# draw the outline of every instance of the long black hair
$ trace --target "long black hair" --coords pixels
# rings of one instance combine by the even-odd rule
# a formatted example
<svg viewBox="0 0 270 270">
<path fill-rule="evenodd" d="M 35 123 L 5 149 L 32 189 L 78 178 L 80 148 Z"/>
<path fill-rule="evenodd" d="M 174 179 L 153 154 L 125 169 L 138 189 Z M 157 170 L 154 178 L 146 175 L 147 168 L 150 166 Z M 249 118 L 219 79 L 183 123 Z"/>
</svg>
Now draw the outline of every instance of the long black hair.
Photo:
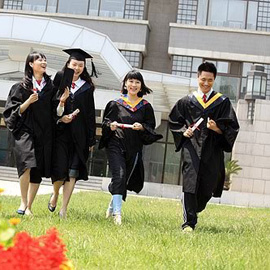
<svg viewBox="0 0 270 270">
<path fill-rule="evenodd" d="M 33 87 L 32 79 L 33 75 L 33 69 L 30 65 L 30 63 L 32 63 L 38 59 L 40 58 L 45 59 L 46 59 L 46 57 L 43 53 L 35 51 L 30 53 L 29 53 L 26 59 L 25 66 L 24 77 L 21 84 L 25 89 L 30 90 L 32 91 Z M 46 82 L 46 83 L 50 82 L 50 76 L 45 73 L 44 72 L 43 76 Z"/>
<path fill-rule="evenodd" d="M 86 67 L 86 62 L 85 58 L 82 58 L 78 56 L 79 57 L 74 56 L 70 56 L 68 60 L 63 68 L 63 72 L 64 71 L 66 67 L 67 68 L 70 63 L 72 59 L 79 61 L 83 61 L 84 63 L 84 67 L 83 71 L 80 76 L 80 78 L 89 83 L 91 87 L 94 91 L 95 87 L 94 84 L 88 71 Z"/>
<path fill-rule="evenodd" d="M 142 75 L 139 71 L 135 70 L 132 70 L 128 72 L 124 78 L 122 84 L 122 88 L 121 90 L 122 94 L 127 94 L 128 92 L 126 88 L 125 84 L 128 79 L 135 79 L 140 81 L 141 83 L 141 90 L 137 95 L 138 97 L 142 97 L 144 95 L 151 94 L 149 93 L 153 92 L 150 88 L 146 86 Z"/>
</svg>

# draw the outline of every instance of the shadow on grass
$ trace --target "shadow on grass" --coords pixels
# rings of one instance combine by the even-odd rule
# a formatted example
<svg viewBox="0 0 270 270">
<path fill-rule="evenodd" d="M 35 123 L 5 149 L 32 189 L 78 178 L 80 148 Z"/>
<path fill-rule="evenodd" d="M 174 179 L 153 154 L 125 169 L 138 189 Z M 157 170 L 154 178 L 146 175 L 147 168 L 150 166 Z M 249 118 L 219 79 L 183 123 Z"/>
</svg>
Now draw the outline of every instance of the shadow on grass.
<svg viewBox="0 0 270 270">
<path fill-rule="evenodd" d="M 239 227 L 223 227 L 216 225 L 218 226 L 206 226 L 200 225 L 200 227 L 196 228 L 196 231 L 200 232 L 198 233 L 213 234 L 232 234 L 239 235 L 243 233 Z"/>
</svg>

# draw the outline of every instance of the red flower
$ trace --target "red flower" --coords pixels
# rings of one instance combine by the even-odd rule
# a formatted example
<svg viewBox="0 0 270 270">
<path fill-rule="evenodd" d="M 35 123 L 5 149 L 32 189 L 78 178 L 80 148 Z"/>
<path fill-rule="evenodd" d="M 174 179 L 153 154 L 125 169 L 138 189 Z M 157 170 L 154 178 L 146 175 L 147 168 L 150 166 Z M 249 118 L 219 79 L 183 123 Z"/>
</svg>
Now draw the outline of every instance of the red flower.
<svg viewBox="0 0 270 270">
<path fill-rule="evenodd" d="M 14 246 L 11 247 L 5 250 L 4 248 L 0 246 L 0 269 L 11 270 L 59 270 L 60 265 L 67 260 L 65 253 L 66 253 L 66 248 L 62 241 L 59 237 L 56 229 L 52 227 L 45 235 L 38 237 L 32 237 L 26 232 L 21 232 L 16 235 L 14 239 Z"/>
</svg>

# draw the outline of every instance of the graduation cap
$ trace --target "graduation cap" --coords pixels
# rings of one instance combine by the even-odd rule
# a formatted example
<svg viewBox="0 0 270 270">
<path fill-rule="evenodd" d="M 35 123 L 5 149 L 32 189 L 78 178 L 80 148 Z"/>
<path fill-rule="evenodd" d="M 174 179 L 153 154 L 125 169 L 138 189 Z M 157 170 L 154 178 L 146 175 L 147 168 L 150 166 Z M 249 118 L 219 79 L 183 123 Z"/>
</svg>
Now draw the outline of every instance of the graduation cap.
<svg viewBox="0 0 270 270">
<path fill-rule="evenodd" d="M 83 50 L 79 48 L 73 48 L 69 49 L 64 49 L 63 51 L 71 56 L 69 57 L 75 59 L 79 61 L 84 61 L 89 58 L 91 59 L 92 70 L 91 77 L 96 76 L 94 77 L 98 77 L 97 74 L 95 66 L 93 62 L 93 57 L 89 54 Z"/>
</svg>

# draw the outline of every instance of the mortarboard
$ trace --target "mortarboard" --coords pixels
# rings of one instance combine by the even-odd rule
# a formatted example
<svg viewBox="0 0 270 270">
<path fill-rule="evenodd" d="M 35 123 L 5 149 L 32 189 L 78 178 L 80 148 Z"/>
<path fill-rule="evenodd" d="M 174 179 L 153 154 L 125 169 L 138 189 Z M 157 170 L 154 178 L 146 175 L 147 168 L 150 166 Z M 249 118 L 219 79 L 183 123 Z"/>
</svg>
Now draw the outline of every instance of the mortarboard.
<svg viewBox="0 0 270 270">
<path fill-rule="evenodd" d="M 98 77 L 97 74 L 95 66 L 92 59 L 94 58 L 90 55 L 90 54 L 79 48 L 73 48 L 69 49 L 64 49 L 63 51 L 68 54 L 73 58 L 79 61 L 84 61 L 89 58 L 91 59 L 92 69 L 91 77 L 93 76 Z"/>
</svg>

